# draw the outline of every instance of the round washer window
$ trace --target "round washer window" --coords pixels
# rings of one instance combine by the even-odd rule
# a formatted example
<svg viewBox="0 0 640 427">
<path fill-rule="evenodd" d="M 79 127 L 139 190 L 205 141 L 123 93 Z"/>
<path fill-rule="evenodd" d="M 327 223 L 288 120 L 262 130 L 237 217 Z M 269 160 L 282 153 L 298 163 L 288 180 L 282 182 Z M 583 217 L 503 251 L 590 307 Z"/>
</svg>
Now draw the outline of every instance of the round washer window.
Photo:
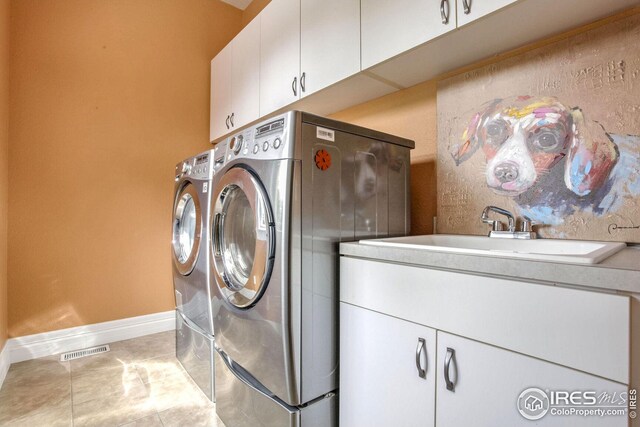
<svg viewBox="0 0 640 427">
<path fill-rule="evenodd" d="M 181 274 L 185 275 L 190 273 L 194 266 L 198 254 L 201 226 L 201 220 L 200 207 L 195 189 L 192 184 L 187 184 L 180 192 L 176 200 L 174 211 L 172 244 L 174 256 L 174 263 Z"/>
</svg>

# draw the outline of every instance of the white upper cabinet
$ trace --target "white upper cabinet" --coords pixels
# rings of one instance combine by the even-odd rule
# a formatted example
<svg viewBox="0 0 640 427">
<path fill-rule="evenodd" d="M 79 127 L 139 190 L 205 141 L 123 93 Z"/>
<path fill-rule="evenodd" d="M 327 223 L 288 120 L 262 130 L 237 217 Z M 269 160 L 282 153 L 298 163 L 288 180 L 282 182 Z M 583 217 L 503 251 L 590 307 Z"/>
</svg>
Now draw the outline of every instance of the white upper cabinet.
<svg viewBox="0 0 640 427">
<path fill-rule="evenodd" d="M 260 18 L 258 17 L 249 24 L 211 61 L 210 133 L 210 141 L 214 140 L 260 117 L 259 104 L 260 71 L 259 67 L 260 47 Z"/>
<path fill-rule="evenodd" d="M 229 132 L 231 128 L 230 122 L 232 93 L 230 84 L 232 76 L 232 43 L 229 43 L 211 62 L 210 125 L 210 140 L 213 140 Z"/>
<path fill-rule="evenodd" d="M 461 0 L 451 0 L 452 15 L 456 9 L 457 29 L 392 57 L 371 67 L 367 72 L 402 87 L 409 87 L 472 63 L 544 38 L 594 21 L 638 4 L 638 0 L 611 0 L 605 1 L 587 0 L 469 0 L 465 3 Z M 440 4 L 440 0 L 424 0 L 428 2 Z M 469 13 L 465 14 L 465 4 L 469 9 Z"/>
<path fill-rule="evenodd" d="M 260 64 L 260 115 L 262 116 L 270 113 L 296 101 L 300 96 L 300 0 L 272 0 L 261 13 Z"/>
<path fill-rule="evenodd" d="M 304 97 L 359 72 L 360 68 L 360 0 L 301 0 L 301 73 L 300 80 L 302 92 L 300 96 Z"/>
<path fill-rule="evenodd" d="M 327 114 L 386 94 L 398 89 L 411 86 L 490 56 L 590 22 L 637 5 L 638 0 L 447 0 L 272 0 L 270 4 L 221 51 L 211 63 L 211 104 L 210 141 L 215 140 L 253 121 L 286 107 L 302 109 L 317 114 Z"/>
<path fill-rule="evenodd" d="M 460 27 L 479 18 L 517 1 L 518 0 L 457 0 L 457 25 Z"/>
<path fill-rule="evenodd" d="M 232 126 L 238 128 L 260 117 L 259 105 L 260 71 L 259 65 L 260 51 L 260 15 L 247 25 L 233 40 L 232 58 L 232 76 L 231 80 L 232 94 Z"/>
<path fill-rule="evenodd" d="M 366 69 L 456 28 L 456 0 L 445 0 L 441 1 L 427 0 L 362 0 L 362 69 Z"/>
</svg>

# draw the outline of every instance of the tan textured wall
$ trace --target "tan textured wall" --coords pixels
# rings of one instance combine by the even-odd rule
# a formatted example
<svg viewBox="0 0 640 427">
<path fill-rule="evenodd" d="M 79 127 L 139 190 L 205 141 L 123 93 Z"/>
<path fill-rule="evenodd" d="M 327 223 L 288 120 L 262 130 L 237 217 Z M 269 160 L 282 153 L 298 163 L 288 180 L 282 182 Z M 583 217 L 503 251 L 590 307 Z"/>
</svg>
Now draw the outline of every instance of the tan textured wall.
<svg viewBox="0 0 640 427">
<path fill-rule="evenodd" d="M 209 61 L 241 29 L 242 12 L 221 2 L 206 0 L 20 0 L 11 2 L 11 113 L 9 243 L 9 336 L 17 336 L 168 310 L 174 307 L 171 273 L 170 234 L 174 165 L 183 158 L 209 148 Z"/>
<path fill-rule="evenodd" d="M 9 101 L 9 23 L 10 7 L 9 0 L 0 0 L 0 351 L 2 351 L 7 338 L 7 320 L 8 316 L 7 305 L 7 247 L 8 183 L 8 155 Z"/>
</svg>

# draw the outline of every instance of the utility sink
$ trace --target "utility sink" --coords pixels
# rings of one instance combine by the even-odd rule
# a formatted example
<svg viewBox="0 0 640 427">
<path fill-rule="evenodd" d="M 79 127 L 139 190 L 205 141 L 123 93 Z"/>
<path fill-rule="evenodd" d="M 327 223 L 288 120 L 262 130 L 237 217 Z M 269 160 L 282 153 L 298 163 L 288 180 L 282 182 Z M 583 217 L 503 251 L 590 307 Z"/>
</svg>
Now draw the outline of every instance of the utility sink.
<svg viewBox="0 0 640 427">
<path fill-rule="evenodd" d="M 509 258 L 516 258 L 532 260 L 565 263 L 596 264 L 626 247 L 626 243 L 589 241 L 542 239 L 525 240 L 492 238 L 479 236 L 435 234 L 437 235 L 410 236 L 394 238 L 366 240 L 361 240 L 359 244 L 376 246 L 406 248 L 451 253 Z"/>
</svg>

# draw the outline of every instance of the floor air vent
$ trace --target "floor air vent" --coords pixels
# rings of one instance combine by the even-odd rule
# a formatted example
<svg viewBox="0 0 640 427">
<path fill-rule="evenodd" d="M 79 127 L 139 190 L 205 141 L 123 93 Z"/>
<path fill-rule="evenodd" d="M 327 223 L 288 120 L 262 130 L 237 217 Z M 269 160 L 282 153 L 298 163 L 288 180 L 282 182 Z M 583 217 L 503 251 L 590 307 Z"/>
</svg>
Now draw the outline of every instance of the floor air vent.
<svg viewBox="0 0 640 427">
<path fill-rule="evenodd" d="M 80 358 L 102 353 L 110 351 L 109 345 L 104 345 L 85 349 L 79 350 L 61 354 L 60 361 L 68 361 Z"/>
</svg>

